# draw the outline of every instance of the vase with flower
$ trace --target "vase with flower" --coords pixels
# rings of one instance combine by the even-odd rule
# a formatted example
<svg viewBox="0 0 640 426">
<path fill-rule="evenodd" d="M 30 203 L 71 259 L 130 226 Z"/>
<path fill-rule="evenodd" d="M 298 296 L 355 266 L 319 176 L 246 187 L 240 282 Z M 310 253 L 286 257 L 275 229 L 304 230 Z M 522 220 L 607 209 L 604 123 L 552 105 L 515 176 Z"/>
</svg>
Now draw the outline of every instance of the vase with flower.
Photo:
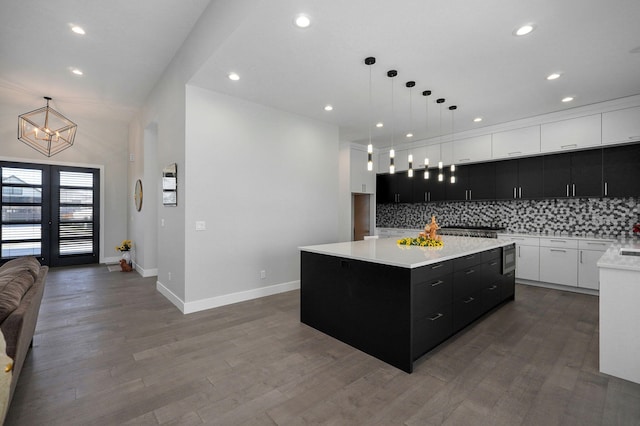
<svg viewBox="0 0 640 426">
<path fill-rule="evenodd" d="M 132 265 L 132 261 L 130 252 L 132 248 L 132 241 L 130 240 L 123 240 L 121 244 L 115 248 L 117 252 L 118 251 L 122 253 L 122 259 L 124 259 L 127 264 L 127 265 L 131 266 Z"/>
<path fill-rule="evenodd" d="M 636 236 L 640 237 L 640 223 L 637 223 L 633 226 L 632 231 L 635 236 Z"/>
</svg>

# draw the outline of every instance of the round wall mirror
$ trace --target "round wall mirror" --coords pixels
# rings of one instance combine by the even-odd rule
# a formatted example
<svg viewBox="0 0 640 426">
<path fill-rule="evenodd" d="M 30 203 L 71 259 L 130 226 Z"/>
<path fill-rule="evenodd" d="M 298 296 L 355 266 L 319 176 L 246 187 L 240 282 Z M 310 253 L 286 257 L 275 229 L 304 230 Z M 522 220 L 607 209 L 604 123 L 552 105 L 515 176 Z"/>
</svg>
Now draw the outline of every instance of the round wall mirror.
<svg viewBox="0 0 640 426">
<path fill-rule="evenodd" d="M 140 211 L 142 207 L 143 199 L 143 188 L 142 183 L 140 179 L 139 178 L 136 182 L 135 186 L 134 197 L 136 209 L 138 211 Z"/>
</svg>

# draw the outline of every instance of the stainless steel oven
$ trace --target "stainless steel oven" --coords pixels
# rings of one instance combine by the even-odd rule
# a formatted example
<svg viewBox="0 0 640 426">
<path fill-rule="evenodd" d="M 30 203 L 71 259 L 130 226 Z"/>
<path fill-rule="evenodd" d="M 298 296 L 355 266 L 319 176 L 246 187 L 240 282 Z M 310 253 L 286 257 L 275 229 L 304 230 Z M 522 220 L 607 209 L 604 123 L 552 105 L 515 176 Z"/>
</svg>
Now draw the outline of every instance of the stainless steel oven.
<svg viewBox="0 0 640 426">
<path fill-rule="evenodd" d="M 516 270 L 516 255 L 515 244 L 511 244 L 503 247 L 502 258 L 502 274 L 504 275 Z"/>
</svg>

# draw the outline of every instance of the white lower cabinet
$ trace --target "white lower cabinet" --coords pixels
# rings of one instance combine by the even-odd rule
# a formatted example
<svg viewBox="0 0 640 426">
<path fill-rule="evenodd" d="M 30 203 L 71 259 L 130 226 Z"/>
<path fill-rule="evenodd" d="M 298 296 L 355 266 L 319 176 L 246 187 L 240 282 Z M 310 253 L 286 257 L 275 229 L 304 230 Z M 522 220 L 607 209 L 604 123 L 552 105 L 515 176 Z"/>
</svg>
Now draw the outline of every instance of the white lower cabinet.
<svg viewBox="0 0 640 426">
<path fill-rule="evenodd" d="M 540 246 L 540 281 L 556 284 L 577 287 L 578 279 L 578 250 L 569 248 L 545 247 Z"/>
<path fill-rule="evenodd" d="M 596 264 L 600 258 L 612 242 L 613 241 L 591 240 L 579 240 L 579 247 L 578 276 L 578 287 L 599 290 L 599 270 Z"/>
<path fill-rule="evenodd" d="M 540 262 L 539 253 L 539 237 L 514 237 L 511 238 L 516 244 L 516 278 L 535 281 L 539 281 L 539 266 Z"/>
<path fill-rule="evenodd" d="M 582 289 L 599 290 L 599 271 L 597 267 L 597 262 L 613 241 L 601 239 L 569 238 L 552 238 L 505 234 L 499 236 L 509 238 L 516 243 L 516 275 L 517 279 L 568 286 Z"/>
</svg>

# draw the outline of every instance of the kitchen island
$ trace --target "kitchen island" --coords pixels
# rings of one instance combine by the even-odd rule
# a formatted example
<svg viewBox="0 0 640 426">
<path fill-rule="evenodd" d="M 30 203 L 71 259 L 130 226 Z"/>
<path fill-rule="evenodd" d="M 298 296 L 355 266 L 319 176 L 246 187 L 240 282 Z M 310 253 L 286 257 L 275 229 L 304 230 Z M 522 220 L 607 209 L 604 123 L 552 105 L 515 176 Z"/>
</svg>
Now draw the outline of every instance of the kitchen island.
<svg viewBox="0 0 640 426">
<path fill-rule="evenodd" d="M 301 247 L 301 322 L 306 324 L 409 373 L 413 371 L 413 362 L 427 352 L 503 302 L 514 299 L 515 274 L 513 270 L 503 271 L 503 249 L 513 247 L 513 242 L 501 239 L 443 236 L 444 247 L 401 246 L 393 239 L 376 239 Z"/>
</svg>

